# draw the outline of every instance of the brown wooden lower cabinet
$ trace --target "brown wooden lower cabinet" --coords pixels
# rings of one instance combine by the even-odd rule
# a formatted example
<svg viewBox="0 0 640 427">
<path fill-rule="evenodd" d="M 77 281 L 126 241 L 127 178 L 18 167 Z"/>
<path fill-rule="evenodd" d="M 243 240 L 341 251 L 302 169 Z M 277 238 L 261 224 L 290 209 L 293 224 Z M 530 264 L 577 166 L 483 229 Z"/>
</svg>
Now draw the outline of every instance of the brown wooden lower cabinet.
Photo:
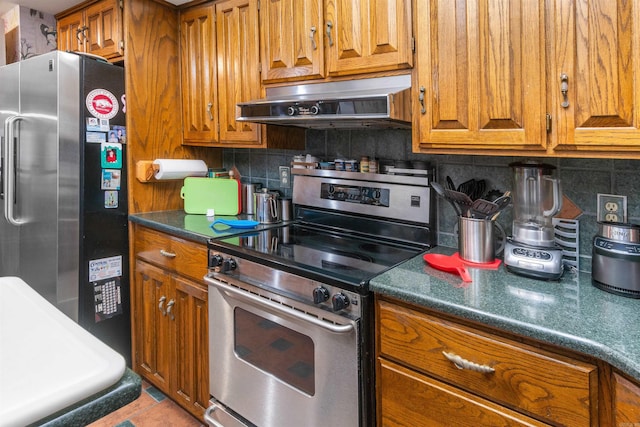
<svg viewBox="0 0 640 427">
<path fill-rule="evenodd" d="M 206 271 L 206 246 L 190 242 L 137 226 L 134 231 L 134 250 L 135 254 L 134 281 L 132 286 L 133 312 L 133 358 L 134 370 L 196 417 L 202 419 L 209 400 L 207 287 L 201 280 Z"/>
<path fill-rule="evenodd" d="M 376 306 L 377 346 L 377 416 L 379 426 L 495 426 L 546 425 L 579 427 L 598 425 L 600 418 L 598 397 L 599 371 L 596 363 L 584 357 L 566 352 L 556 353 L 515 337 L 511 339 L 482 328 L 459 323 L 456 319 L 397 301 L 378 298 Z"/>
<path fill-rule="evenodd" d="M 619 373 L 613 372 L 614 386 L 614 403 L 613 407 L 614 419 L 614 425 L 617 427 L 640 427 L 640 385 L 628 379 Z"/>
<path fill-rule="evenodd" d="M 549 425 L 469 393 L 387 360 L 380 358 L 378 364 L 378 374 L 379 388 L 383 391 L 380 400 L 380 426 L 444 426 L 544 426 Z"/>
</svg>

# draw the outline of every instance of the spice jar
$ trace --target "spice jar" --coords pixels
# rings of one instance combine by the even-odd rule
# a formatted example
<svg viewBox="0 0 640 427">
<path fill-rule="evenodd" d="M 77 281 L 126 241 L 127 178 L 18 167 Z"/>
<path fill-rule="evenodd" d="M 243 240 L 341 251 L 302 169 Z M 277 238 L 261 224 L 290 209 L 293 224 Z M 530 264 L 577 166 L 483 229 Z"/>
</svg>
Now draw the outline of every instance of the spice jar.
<svg viewBox="0 0 640 427">
<path fill-rule="evenodd" d="M 378 173 L 378 163 L 377 159 L 373 158 L 369 160 L 369 172 L 372 173 Z"/>
<path fill-rule="evenodd" d="M 367 173 L 369 172 L 369 157 L 367 156 L 362 156 L 360 160 L 360 172 Z"/>
</svg>

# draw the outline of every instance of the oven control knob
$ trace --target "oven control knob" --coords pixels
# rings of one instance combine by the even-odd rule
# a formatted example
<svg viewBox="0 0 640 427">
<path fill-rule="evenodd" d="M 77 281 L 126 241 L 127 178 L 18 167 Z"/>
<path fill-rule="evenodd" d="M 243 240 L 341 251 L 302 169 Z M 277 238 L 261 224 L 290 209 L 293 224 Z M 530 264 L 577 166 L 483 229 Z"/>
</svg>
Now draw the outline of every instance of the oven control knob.
<svg viewBox="0 0 640 427">
<path fill-rule="evenodd" d="M 340 293 L 333 295 L 332 302 L 333 310 L 337 312 L 338 311 L 342 310 L 348 307 L 350 303 L 348 297 L 344 294 Z"/>
<path fill-rule="evenodd" d="M 226 273 L 230 271 L 235 269 L 237 266 L 237 264 L 235 260 L 231 258 L 226 258 L 222 263 L 220 270 L 221 273 Z"/>
<path fill-rule="evenodd" d="M 287 109 L 287 114 L 290 116 L 294 116 L 298 114 L 298 108 L 294 106 L 289 106 Z"/>
<path fill-rule="evenodd" d="M 329 291 L 325 288 L 321 286 L 316 288 L 313 291 L 313 298 L 314 304 L 319 304 L 324 302 L 328 300 L 330 296 Z"/>
<path fill-rule="evenodd" d="M 223 259 L 222 255 L 217 254 L 211 256 L 209 262 L 209 266 L 210 268 L 214 268 L 222 265 L 224 259 Z"/>
</svg>

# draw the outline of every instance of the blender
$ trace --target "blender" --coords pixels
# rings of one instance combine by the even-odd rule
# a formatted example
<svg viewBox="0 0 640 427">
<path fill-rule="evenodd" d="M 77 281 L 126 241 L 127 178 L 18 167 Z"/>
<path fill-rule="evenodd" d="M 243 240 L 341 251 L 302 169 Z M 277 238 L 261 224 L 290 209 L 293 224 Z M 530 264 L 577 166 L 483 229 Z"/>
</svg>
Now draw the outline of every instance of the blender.
<svg viewBox="0 0 640 427">
<path fill-rule="evenodd" d="M 508 271 L 521 275 L 534 278 L 552 280 L 559 279 L 563 272 L 562 249 L 555 243 L 555 231 L 551 218 L 560 211 L 562 204 L 562 196 L 559 179 L 553 177 L 555 166 L 534 162 L 517 162 L 509 165 L 513 170 L 513 185 L 512 196 L 514 216 L 512 231 L 513 235 L 507 239 L 504 252 L 504 263 Z"/>
</svg>

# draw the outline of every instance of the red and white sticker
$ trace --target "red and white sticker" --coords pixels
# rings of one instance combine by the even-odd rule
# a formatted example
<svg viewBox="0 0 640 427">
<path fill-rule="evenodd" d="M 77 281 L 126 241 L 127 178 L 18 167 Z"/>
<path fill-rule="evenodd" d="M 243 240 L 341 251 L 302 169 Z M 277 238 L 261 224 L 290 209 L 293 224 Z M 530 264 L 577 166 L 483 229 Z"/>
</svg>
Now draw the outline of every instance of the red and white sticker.
<svg viewBox="0 0 640 427">
<path fill-rule="evenodd" d="M 116 116 L 119 110 L 119 105 L 115 96 L 107 90 L 103 89 L 94 89 L 87 95 L 86 102 L 87 110 L 95 117 L 101 119 L 111 119 Z"/>
</svg>

